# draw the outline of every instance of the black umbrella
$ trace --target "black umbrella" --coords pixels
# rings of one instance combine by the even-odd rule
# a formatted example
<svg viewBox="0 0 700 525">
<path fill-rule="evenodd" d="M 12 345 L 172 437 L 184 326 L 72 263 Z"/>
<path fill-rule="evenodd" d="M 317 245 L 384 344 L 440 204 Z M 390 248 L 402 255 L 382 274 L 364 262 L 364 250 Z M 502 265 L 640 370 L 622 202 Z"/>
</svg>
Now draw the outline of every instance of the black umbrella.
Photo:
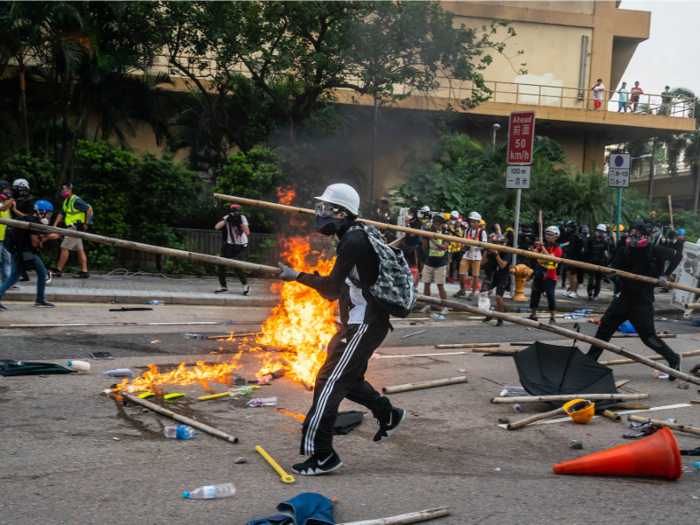
<svg viewBox="0 0 700 525">
<path fill-rule="evenodd" d="M 581 352 L 578 348 L 549 345 L 538 341 L 527 348 L 513 355 L 521 383 L 527 392 L 533 396 L 581 394 L 582 399 L 586 394 L 599 393 L 618 393 L 615 383 L 612 370 Z M 603 409 L 617 403 L 617 401 L 596 401 L 596 410 Z M 565 402 L 550 402 L 551 406 L 559 407 L 564 406 Z"/>
<path fill-rule="evenodd" d="M 53 363 L 35 362 L 4 360 L 0 366 L 0 375 L 5 376 L 34 375 L 58 374 L 72 373 L 76 371 Z"/>
</svg>

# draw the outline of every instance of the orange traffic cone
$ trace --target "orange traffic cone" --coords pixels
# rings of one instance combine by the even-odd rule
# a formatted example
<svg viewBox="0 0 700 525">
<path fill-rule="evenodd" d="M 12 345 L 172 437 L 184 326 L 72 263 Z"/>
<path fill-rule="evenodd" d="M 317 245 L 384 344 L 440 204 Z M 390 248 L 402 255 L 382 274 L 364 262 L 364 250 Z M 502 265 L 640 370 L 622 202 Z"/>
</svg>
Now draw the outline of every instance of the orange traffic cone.
<svg viewBox="0 0 700 525">
<path fill-rule="evenodd" d="M 666 477 L 670 479 L 679 479 L 682 474 L 682 468 L 679 448 L 672 432 L 667 428 L 662 428 L 654 434 L 632 443 L 627 444 L 572 460 L 554 466 L 553 471 L 557 474 L 600 474 L 657 476 Z"/>
</svg>

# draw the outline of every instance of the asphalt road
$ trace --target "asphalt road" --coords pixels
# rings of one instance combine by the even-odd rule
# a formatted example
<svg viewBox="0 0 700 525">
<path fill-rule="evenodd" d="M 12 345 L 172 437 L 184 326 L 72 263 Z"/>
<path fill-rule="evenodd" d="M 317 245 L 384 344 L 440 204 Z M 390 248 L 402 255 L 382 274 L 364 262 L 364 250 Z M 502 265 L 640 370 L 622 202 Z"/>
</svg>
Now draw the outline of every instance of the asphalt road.
<svg viewBox="0 0 700 525">
<path fill-rule="evenodd" d="M 566 524 L 659 522 L 696 523 L 700 502 L 700 476 L 692 470 L 693 457 L 682 459 L 688 470 L 679 481 L 651 478 L 556 476 L 551 465 L 629 442 L 621 437 L 629 426 L 598 417 L 584 427 L 570 421 L 537 425 L 510 432 L 498 426 L 498 417 L 516 419 L 548 409 L 545 405 L 532 404 L 516 415 L 508 405 L 492 405 L 489 401 L 506 385 L 519 384 L 512 358 L 475 354 L 371 360 L 367 378 L 377 387 L 463 375 L 458 369 L 467 369 L 468 383 L 391 395 L 392 404 L 408 409 L 408 418 L 387 442 L 377 447 L 371 440 L 378 427 L 369 413 L 360 428 L 335 440 L 344 467 L 326 477 L 296 477 L 296 483 L 286 486 L 253 450 L 260 444 L 288 471 L 299 459 L 300 422 L 272 408 L 251 409 L 227 399 L 198 403 L 195 398 L 205 392 L 204 385 L 166 386 L 165 391 L 188 394 L 169 408 L 240 437 L 235 446 L 200 432 L 189 441 L 166 440 L 161 429 L 171 421 L 137 406 L 126 407 L 100 393 L 113 382 L 100 373 L 119 366 L 143 370 L 149 363 L 168 369 L 181 363 L 229 361 L 237 348 L 233 343 L 185 340 L 183 332 L 226 333 L 229 326 L 146 326 L 146 322 L 218 321 L 234 317 L 236 332 L 255 331 L 269 311 L 265 309 L 163 308 L 148 312 L 110 313 L 107 306 L 62 306 L 48 312 L 17 303 L 1 314 L 0 325 L 48 322 L 133 323 L 129 325 L 0 330 L 0 359 L 68 360 L 87 357 L 91 351 L 110 351 L 114 361 L 93 361 L 90 374 L 0 378 L 0 491 L 0 523 L 151 524 L 239 524 L 275 513 L 275 504 L 306 491 L 339 498 L 335 513 L 338 523 L 388 516 L 443 505 L 452 506 L 453 516 L 433 521 L 437 524 L 503 523 Z M 558 340 L 551 334 L 512 326 L 499 328 L 452 314 L 446 322 L 399 321 L 379 352 L 384 355 L 431 353 L 435 343 Z M 683 391 L 678 384 L 652 378 L 652 370 L 637 364 L 614 367 L 615 379 L 631 379 L 621 390 L 630 393 L 649 392 L 654 407 L 684 404 L 700 397 L 694 384 Z M 264 396 L 278 396 L 281 409 L 304 415 L 312 400 L 309 390 L 284 377 L 263 388 Z M 234 482 L 238 491 L 234 497 L 217 501 L 184 500 L 181 493 L 204 484 Z M 679 352 L 698 349 L 698 330 L 683 323 L 658 323 L 657 328 L 679 334 L 668 343 Z M 648 413 L 659 419 L 675 416 L 681 423 L 700 426 L 700 404 Z M 242 353 L 238 374 L 251 378 L 260 367 L 260 354 Z M 617 343 L 645 355 L 653 353 L 636 340 L 618 338 Z M 675 433 L 681 449 L 700 446 L 697 436 Z M 571 438 L 583 440 L 583 451 L 568 448 Z M 700 361 L 700 356 L 685 359 L 684 372 Z M 208 383 L 210 391 L 226 391 L 225 384 Z M 582 331 L 592 334 L 596 326 L 581 322 Z M 248 464 L 233 464 L 239 455 L 248 458 Z M 401 340 L 402 336 L 423 330 L 427 332 Z M 359 408 L 345 401 L 340 410 Z"/>
</svg>

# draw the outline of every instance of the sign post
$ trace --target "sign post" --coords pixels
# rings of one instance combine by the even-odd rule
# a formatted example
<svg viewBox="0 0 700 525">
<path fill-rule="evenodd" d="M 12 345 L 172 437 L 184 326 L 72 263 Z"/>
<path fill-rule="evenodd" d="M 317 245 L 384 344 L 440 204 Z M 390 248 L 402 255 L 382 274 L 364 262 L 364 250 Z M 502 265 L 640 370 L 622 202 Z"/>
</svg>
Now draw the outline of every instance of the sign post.
<svg viewBox="0 0 700 525">
<path fill-rule="evenodd" d="M 631 154 L 612 154 L 609 156 L 608 179 L 608 187 L 618 187 L 617 206 L 617 230 L 616 243 L 621 238 L 621 212 L 622 188 L 628 188 L 630 182 Z"/>
<path fill-rule="evenodd" d="M 516 188 L 516 204 L 514 226 L 514 249 L 518 246 L 519 219 L 522 189 L 530 189 L 530 179 L 533 148 L 534 147 L 535 115 L 534 111 L 514 112 L 510 114 L 509 125 L 507 160 L 508 165 L 506 179 L 506 188 Z M 514 256 L 510 266 L 515 266 L 516 258 Z"/>
</svg>

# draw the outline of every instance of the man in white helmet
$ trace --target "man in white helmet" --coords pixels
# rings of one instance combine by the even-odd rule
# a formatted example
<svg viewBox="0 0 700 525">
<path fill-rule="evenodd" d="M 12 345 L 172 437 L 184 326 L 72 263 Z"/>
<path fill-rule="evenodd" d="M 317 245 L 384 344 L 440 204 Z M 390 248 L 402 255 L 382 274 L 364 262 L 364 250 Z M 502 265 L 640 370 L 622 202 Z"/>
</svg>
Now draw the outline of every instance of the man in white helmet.
<svg viewBox="0 0 700 525">
<path fill-rule="evenodd" d="M 557 279 L 557 271 L 558 263 L 542 259 L 538 259 L 535 266 L 530 303 L 531 314 L 530 319 L 537 321 L 537 311 L 542 293 L 546 295 L 550 314 L 549 324 L 556 324 L 555 316 L 556 312 L 556 303 L 555 294 Z M 555 226 L 546 227 L 544 246 L 538 240 L 533 251 L 551 255 L 555 257 L 562 258 L 562 250 L 557 241 L 561 230 Z"/>
<path fill-rule="evenodd" d="M 467 299 L 472 301 L 478 289 L 481 262 L 483 249 L 476 247 L 467 247 L 460 264 L 459 274 L 460 290 L 452 296 L 459 297 L 466 295 L 466 285 L 467 277 L 471 274 L 471 292 Z M 464 237 L 476 241 L 487 242 L 488 236 L 485 228 L 480 227 L 482 216 L 477 212 L 471 212 L 468 217 L 468 221 L 469 227 L 465 230 Z"/>
<path fill-rule="evenodd" d="M 380 395 L 364 377 L 371 356 L 384 340 L 390 328 L 389 315 L 367 289 L 379 278 L 379 258 L 363 229 L 348 230 L 357 223 L 360 201 L 358 193 L 348 184 L 332 184 L 326 189 L 316 206 L 316 230 L 323 235 L 338 236 L 337 257 L 331 273 L 326 277 L 299 272 L 280 264 L 283 281 L 295 281 L 315 289 L 323 297 L 331 301 L 339 300 L 339 305 L 342 325 L 328 345 L 326 361 L 319 371 L 315 382 L 313 403 L 303 423 L 300 454 L 310 456 L 307 461 L 294 465 L 291 469 L 298 474 L 311 476 L 329 473 L 343 464 L 333 447 L 333 430 L 341 401 L 346 398 L 370 409 L 381 427 L 374 437 L 375 444 L 387 440 L 406 415 L 406 411 L 392 406 L 388 398 Z"/>
</svg>

